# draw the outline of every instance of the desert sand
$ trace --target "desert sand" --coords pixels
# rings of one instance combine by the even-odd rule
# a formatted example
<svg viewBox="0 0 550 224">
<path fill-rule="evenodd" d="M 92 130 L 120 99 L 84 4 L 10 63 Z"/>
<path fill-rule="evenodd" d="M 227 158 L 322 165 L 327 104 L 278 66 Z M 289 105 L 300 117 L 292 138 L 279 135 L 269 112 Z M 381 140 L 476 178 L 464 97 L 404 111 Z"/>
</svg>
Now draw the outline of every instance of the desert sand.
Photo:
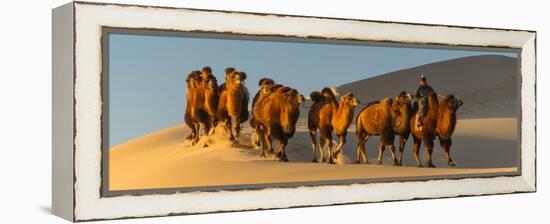
<svg viewBox="0 0 550 224">
<path fill-rule="evenodd" d="M 469 175 L 510 174 L 517 171 L 517 120 L 513 118 L 485 118 L 475 119 L 459 120 L 454 137 L 452 154 L 458 165 L 456 168 L 448 168 L 438 145 L 434 151 L 434 163 L 439 168 L 416 168 L 412 153 L 412 139 L 408 140 L 404 155 L 404 167 L 391 166 L 391 157 L 387 149 L 384 157 L 385 165 L 350 164 L 355 159 L 356 145 L 355 134 L 351 126 L 344 149 L 344 156 L 340 156 L 338 165 L 311 163 L 312 157 L 309 135 L 302 126 L 290 141 L 287 150 L 290 162 L 282 163 L 273 158 L 258 158 L 259 151 L 251 146 L 252 131 L 246 123 L 238 147 L 231 147 L 222 129 L 217 129 L 215 134 L 208 139 L 210 147 L 191 146 L 185 139 L 189 131 L 184 124 L 152 133 L 113 147 L 109 152 L 109 187 L 111 191 L 128 190 L 173 188 L 210 186 L 325 181 L 348 180 L 360 179 L 387 180 L 387 178 L 442 177 L 453 175 Z M 371 163 L 375 163 L 377 153 L 375 147 L 378 141 L 377 137 L 371 139 L 367 145 L 367 154 Z M 421 156 L 425 158 L 423 149 Z"/>
</svg>

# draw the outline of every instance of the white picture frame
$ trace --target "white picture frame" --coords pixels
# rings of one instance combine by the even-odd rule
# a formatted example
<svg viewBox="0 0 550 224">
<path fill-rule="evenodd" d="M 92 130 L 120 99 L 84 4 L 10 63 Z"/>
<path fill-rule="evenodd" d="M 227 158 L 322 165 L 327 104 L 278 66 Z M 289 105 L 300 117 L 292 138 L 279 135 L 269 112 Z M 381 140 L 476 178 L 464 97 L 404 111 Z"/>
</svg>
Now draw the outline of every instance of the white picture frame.
<svg viewBox="0 0 550 224">
<path fill-rule="evenodd" d="M 330 18 L 204 10 L 132 5 L 74 2 L 53 9 L 53 89 L 53 160 L 52 201 L 54 214 L 72 221 L 80 221 L 220 212 L 268 209 L 420 199 L 502 194 L 536 191 L 536 31 L 531 31 L 421 24 L 413 24 Z M 277 36 L 300 38 L 317 37 L 331 39 L 476 47 L 498 47 L 520 49 L 521 95 L 521 126 L 520 130 L 521 160 L 521 175 L 484 178 L 441 179 L 425 181 L 398 181 L 394 182 L 262 189 L 203 192 L 183 192 L 168 194 L 123 195 L 112 197 L 103 197 L 101 193 L 102 175 L 101 125 L 102 115 L 101 75 L 102 71 L 102 30 L 106 28 L 128 28 L 185 32 L 197 31 L 246 35 Z"/>
</svg>

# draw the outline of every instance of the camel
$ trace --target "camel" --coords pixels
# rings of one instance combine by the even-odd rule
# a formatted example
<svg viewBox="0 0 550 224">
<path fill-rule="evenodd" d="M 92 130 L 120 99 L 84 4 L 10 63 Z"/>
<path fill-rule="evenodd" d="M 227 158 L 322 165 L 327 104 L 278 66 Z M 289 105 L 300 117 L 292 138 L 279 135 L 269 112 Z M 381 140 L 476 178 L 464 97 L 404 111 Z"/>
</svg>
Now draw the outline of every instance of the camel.
<svg viewBox="0 0 550 224">
<path fill-rule="evenodd" d="M 418 114 L 419 105 L 415 103 L 413 117 L 410 121 L 411 132 L 413 137 L 414 145 L 413 149 L 416 162 L 418 167 L 422 167 L 423 166 L 419 158 L 419 149 L 423 141 L 424 142 L 428 158 L 427 167 L 434 167 L 432 160 L 432 155 L 434 146 L 434 142 L 435 137 L 439 137 L 441 146 L 445 154 L 449 166 L 456 166 L 456 163 L 452 159 L 450 153 L 450 147 L 452 143 L 451 135 L 452 135 L 456 126 L 456 112 L 463 104 L 462 100 L 455 98 L 453 94 L 443 97 L 441 103 L 438 102 L 438 97 L 435 93 L 431 93 L 428 97 L 428 102 L 426 114 L 423 118 L 423 126 L 417 126 L 417 122 L 415 118 Z"/>
<path fill-rule="evenodd" d="M 274 92 L 272 88 L 275 84 L 275 82 L 271 79 L 267 78 L 263 78 L 259 81 L 258 85 L 261 87 L 255 95 L 252 102 L 252 116 L 250 120 L 250 125 L 253 129 L 257 128 L 254 116 L 254 108 L 257 102 L 262 100 L 269 95 Z M 260 136 L 257 136 L 257 139 L 254 140 L 254 145 L 258 146 L 259 148 L 260 144 Z"/>
<path fill-rule="evenodd" d="M 210 131 L 210 120 L 207 112 L 204 106 L 205 92 L 204 85 L 202 85 L 202 80 L 200 76 L 201 72 L 199 71 L 193 71 L 187 78 L 188 87 L 187 104 L 185 119 L 186 124 L 191 127 L 192 131 L 192 146 L 199 142 L 200 123 L 201 125 L 202 123 L 206 134 Z"/>
<path fill-rule="evenodd" d="M 368 165 L 368 161 L 366 155 L 365 145 L 371 136 L 380 136 L 380 141 L 378 147 L 378 164 L 384 164 L 382 159 L 386 146 L 389 146 L 393 161 L 393 165 L 402 165 L 402 156 L 406 141 L 410 134 L 409 121 L 411 117 L 411 105 L 412 95 L 402 92 L 394 98 L 388 98 L 370 103 L 362 109 L 357 118 L 356 123 L 356 135 L 358 139 L 358 143 L 357 154 L 355 163 L 361 163 L 361 159 Z M 395 135 L 400 135 L 400 156 L 398 160 L 395 154 L 395 147 L 394 145 Z"/>
<path fill-rule="evenodd" d="M 189 74 L 188 75 L 186 79 L 187 90 L 186 105 L 186 109 L 184 119 L 186 125 L 191 129 L 191 133 L 186 137 L 186 140 L 194 140 L 197 135 L 196 130 L 194 124 L 194 112 L 192 109 L 194 105 L 196 89 L 198 88 L 200 82 L 200 78 L 199 74 L 195 71 L 194 71 Z"/>
<path fill-rule="evenodd" d="M 246 79 L 246 73 L 237 71 L 233 68 L 228 68 L 225 70 L 226 74 L 225 83 L 220 86 L 219 91 L 220 99 L 218 104 L 217 115 L 218 121 L 222 122 L 230 134 L 230 141 L 235 144 L 240 134 L 240 124 L 248 120 L 249 114 L 248 108 L 249 94 L 247 89 L 244 84 L 244 80 Z"/>
<path fill-rule="evenodd" d="M 405 145 L 410 135 L 410 120 L 412 116 L 412 104 L 413 96 L 404 91 L 394 98 L 392 105 L 392 109 L 391 113 L 393 129 L 394 133 L 400 137 L 399 143 L 399 153 L 398 165 L 402 167 L 402 161 Z"/>
<path fill-rule="evenodd" d="M 215 128 L 214 128 L 217 124 L 217 113 L 219 98 L 217 79 L 213 76 L 212 71 L 210 67 L 204 67 L 202 70 L 201 77 L 202 81 L 201 83 L 201 87 L 204 91 L 204 109 L 210 118 L 208 118 L 209 122 L 210 131 L 206 133 L 208 138 L 208 135 L 214 132 Z"/>
<path fill-rule="evenodd" d="M 290 138 L 292 138 L 296 130 L 296 124 L 299 117 L 299 106 L 305 99 L 298 91 L 292 88 L 278 86 L 273 88 L 275 91 L 264 99 L 256 102 L 253 112 L 257 126 L 256 130 L 260 138 L 261 152 L 261 156 L 265 156 L 265 151 L 273 151 L 271 142 L 271 138 L 280 141 L 280 148 L 277 154 L 277 156 L 281 162 L 289 162 L 286 152 L 286 147 Z"/>
<path fill-rule="evenodd" d="M 360 103 L 351 93 L 347 93 L 341 97 L 341 103 L 337 102 L 336 97 L 330 88 L 324 88 L 321 92 L 315 91 L 310 94 L 310 97 L 314 103 L 308 113 L 308 127 L 312 143 L 313 157 L 312 162 L 318 162 L 316 153 L 317 143 L 317 132 L 319 129 L 320 137 L 320 144 L 319 148 L 320 154 L 320 162 L 326 162 L 323 154 L 323 148 L 328 147 L 328 163 L 334 163 L 338 155 L 342 150 L 347 133 L 347 129 L 353 120 L 354 108 Z M 337 148 L 333 154 L 332 133 L 334 130 L 339 139 L 339 143 Z"/>
</svg>

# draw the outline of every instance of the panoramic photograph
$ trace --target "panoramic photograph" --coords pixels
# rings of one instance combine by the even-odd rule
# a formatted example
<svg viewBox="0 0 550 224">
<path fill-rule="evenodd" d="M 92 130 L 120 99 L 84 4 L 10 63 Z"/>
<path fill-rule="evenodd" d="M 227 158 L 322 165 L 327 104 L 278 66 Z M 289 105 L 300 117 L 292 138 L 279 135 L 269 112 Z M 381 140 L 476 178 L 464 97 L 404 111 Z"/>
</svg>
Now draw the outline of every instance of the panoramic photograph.
<svg viewBox="0 0 550 224">
<path fill-rule="evenodd" d="M 212 34 L 180 34 L 120 31 L 107 33 L 103 47 L 103 149 L 106 172 L 102 173 L 109 192 L 169 189 L 215 190 L 353 183 L 359 183 L 516 175 L 520 173 L 520 140 L 519 59 L 517 50 L 509 49 L 411 45 L 388 43 L 371 43 L 314 39 L 253 37 Z"/>
</svg>

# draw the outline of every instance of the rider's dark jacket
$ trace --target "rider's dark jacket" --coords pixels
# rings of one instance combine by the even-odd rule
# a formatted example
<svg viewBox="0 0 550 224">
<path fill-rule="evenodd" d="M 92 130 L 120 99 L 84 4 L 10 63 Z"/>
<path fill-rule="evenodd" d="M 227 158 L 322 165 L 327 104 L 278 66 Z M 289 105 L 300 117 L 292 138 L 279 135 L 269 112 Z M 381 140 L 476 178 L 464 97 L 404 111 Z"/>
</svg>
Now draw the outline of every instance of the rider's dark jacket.
<svg viewBox="0 0 550 224">
<path fill-rule="evenodd" d="M 417 90 L 415 95 L 415 99 L 418 99 L 416 100 L 423 98 L 428 97 L 430 93 L 434 92 L 435 93 L 434 89 L 431 86 L 427 85 L 423 86 L 421 84 Z"/>
</svg>

